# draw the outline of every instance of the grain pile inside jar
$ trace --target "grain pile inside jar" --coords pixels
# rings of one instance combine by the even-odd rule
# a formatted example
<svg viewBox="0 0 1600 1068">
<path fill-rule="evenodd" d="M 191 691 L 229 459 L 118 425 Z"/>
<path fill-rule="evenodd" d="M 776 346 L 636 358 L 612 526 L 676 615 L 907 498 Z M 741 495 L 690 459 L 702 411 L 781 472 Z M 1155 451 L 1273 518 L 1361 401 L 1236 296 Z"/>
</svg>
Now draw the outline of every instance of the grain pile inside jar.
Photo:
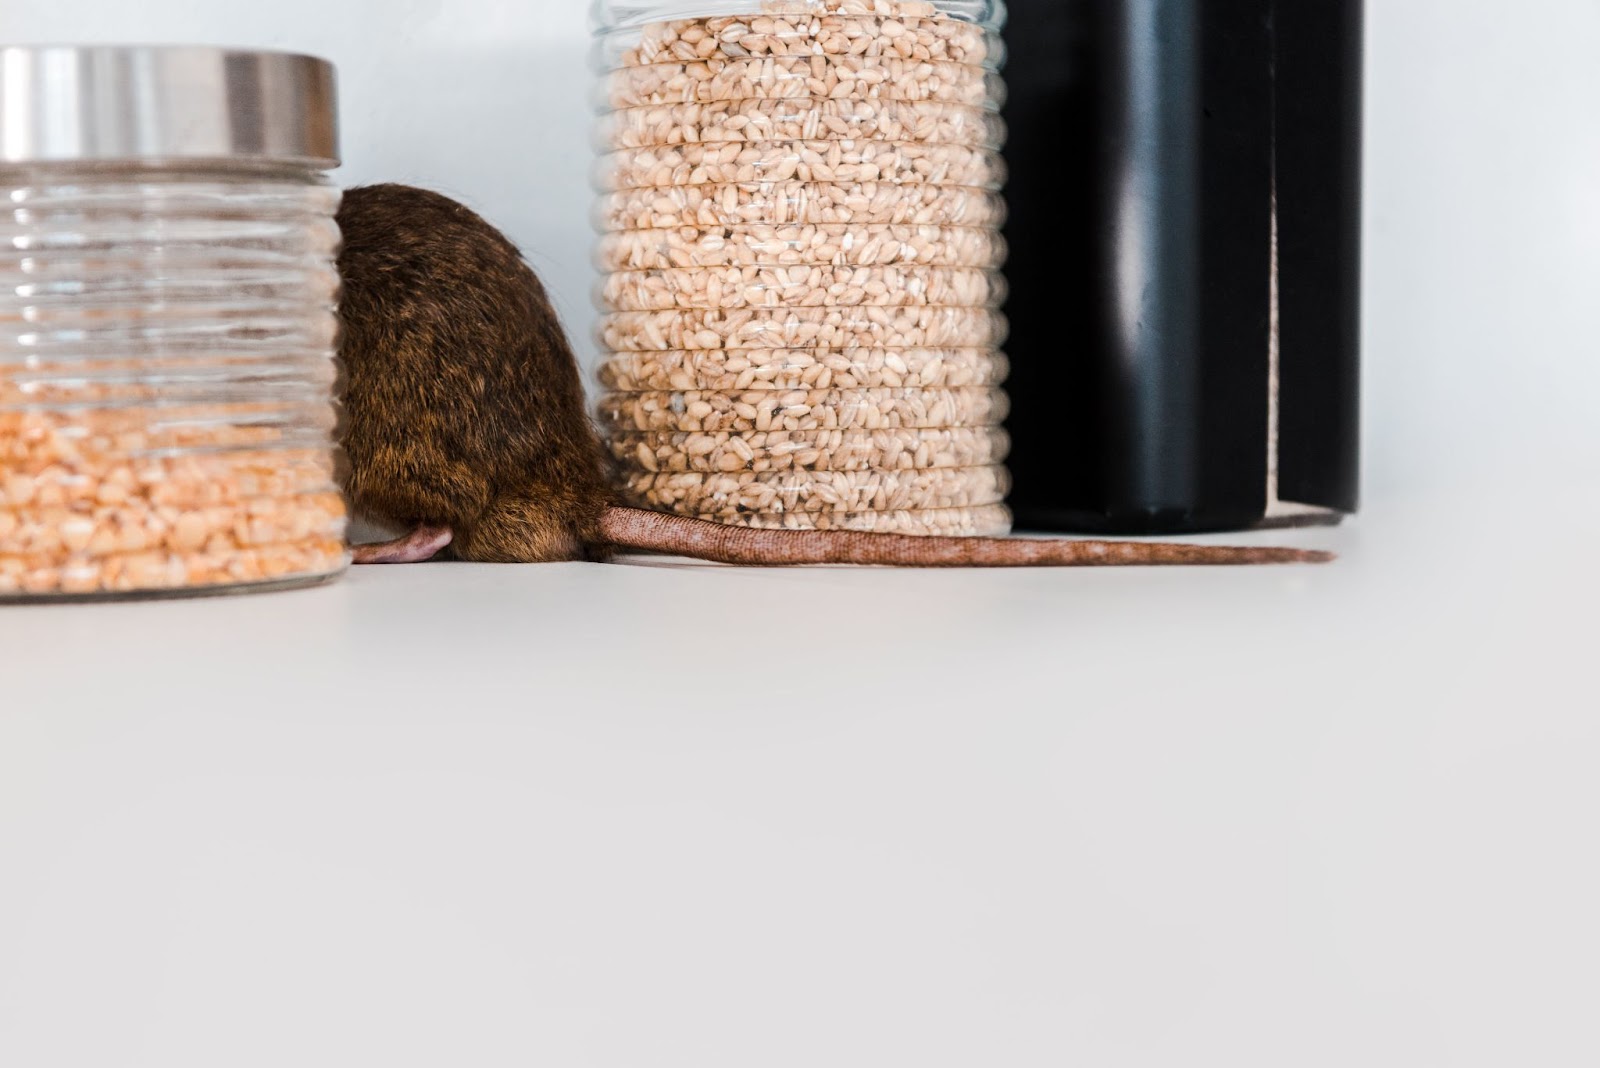
<svg viewBox="0 0 1600 1068">
<path fill-rule="evenodd" d="M 767 0 L 724 15 L 651 22 L 620 47 L 601 47 L 604 66 L 596 222 L 603 270 L 599 415 L 629 503 L 732 524 L 793 529 L 844 529 L 919 534 L 994 534 L 1008 531 L 1004 377 L 1000 224 L 1004 221 L 999 38 L 989 29 L 946 12 L 975 5 L 893 0 Z"/>
<path fill-rule="evenodd" d="M 281 404 L 179 402 L 151 380 L 149 362 L 109 361 L 100 365 L 39 365 L 24 369 L 0 368 L 0 586 L 0 595 L 101 594 L 242 585 L 337 572 L 346 564 L 345 513 L 328 449 L 313 437 L 298 444 L 283 426 Z M 104 381 L 119 374 L 147 384 L 117 386 Z"/>
</svg>

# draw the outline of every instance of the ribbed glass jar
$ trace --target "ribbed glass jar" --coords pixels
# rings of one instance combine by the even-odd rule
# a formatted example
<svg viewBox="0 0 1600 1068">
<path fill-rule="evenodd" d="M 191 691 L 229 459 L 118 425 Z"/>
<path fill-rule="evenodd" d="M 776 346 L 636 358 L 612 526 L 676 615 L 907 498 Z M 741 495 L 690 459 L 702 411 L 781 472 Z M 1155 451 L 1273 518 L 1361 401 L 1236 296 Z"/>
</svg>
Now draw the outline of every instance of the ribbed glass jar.
<svg viewBox="0 0 1600 1068">
<path fill-rule="evenodd" d="M 596 171 L 601 363 L 598 414 L 629 503 L 740 525 L 795 529 L 846 529 L 923 534 L 996 534 L 1008 531 L 1005 418 L 1002 244 L 1004 164 L 999 0 L 601 0 L 595 7 L 598 129 Z"/>
<path fill-rule="evenodd" d="M 313 584 L 340 574 L 348 564 L 336 445 L 338 194 L 323 174 L 338 164 L 335 72 L 328 62 L 305 55 L 191 46 L 63 46 L 0 46 L 0 375 L 0 601 L 188 595 Z"/>
<path fill-rule="evenodd" d="M 345 569 L 344 510 L 335 477 L 336 190 L 312 169 L 249 165 L 157 167 L 56 164 L 1 168 L 0 283 L 0 598 L 193 592 L 318 581 Z"/>
</svg>

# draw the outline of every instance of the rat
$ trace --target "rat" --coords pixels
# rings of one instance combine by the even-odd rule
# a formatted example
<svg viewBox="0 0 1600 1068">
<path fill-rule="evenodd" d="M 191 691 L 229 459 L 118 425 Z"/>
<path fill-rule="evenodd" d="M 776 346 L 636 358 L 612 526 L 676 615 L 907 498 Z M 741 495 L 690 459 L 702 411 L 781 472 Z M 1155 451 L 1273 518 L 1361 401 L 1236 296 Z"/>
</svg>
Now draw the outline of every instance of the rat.
<svg viewBox="0 0 1600 1068">
<path fill-rule="evenodd" d="M 340 353 L 344 372 L 346 491 L 354 513 L 404 531 L 395 541 L 354 548 L 357 564 L 411 563 L 434 559 L 527 563 L 606 559 L 619 550 L 645 551 L 737 565 L 859 564 L 910 567 L 990 567 L 1323 562 L 1330 554 L 1290 549 L 1218 547 L 1145 542 L 906 536 L 871 533 L 750 529 L 622 506 L 611 486 L 607 458 L 587 409 L 578 363 L 545 289 L 514 243 L 471 209 L 441 194 L 409 186 L 381 183 L 347 190 L 336 218 L 344 238 L 337 265 L 342 280 Z"/>
</svg>

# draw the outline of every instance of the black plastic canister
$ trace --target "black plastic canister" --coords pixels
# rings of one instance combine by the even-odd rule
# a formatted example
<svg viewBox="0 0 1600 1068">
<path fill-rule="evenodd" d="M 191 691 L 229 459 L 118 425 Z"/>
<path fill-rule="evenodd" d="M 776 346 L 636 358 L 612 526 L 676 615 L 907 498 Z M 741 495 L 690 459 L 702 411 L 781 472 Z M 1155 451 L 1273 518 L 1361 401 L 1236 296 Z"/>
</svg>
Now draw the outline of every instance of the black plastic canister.
<svg viewBox="0 0 1600 1068">
<path fill-rule="evenodd" d="M 1330 521 L 1356 509 L 1358 489 L 1362 3 L 1349 0 L 1011 0 L 1008 44 L 1011 283 L 1014 507 L 1022 528 L 1155 533 L 1240 528 L 1268 521 Z"/>
</svg>

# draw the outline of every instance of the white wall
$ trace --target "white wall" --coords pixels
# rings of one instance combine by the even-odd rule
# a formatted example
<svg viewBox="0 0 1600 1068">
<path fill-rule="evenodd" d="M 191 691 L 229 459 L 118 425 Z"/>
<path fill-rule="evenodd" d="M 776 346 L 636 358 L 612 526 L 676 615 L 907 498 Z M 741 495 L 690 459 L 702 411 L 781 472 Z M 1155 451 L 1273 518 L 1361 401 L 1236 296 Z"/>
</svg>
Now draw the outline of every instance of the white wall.
<svg viewBox="0 0 1600 1068">
<path fill-rule="evenodd" d="M 1600 478 L 1600 368 L 1593 328 L 1600 287 L 1600 2 L 1585 0 L 1369 0 L 1367 343 L 1369 499 L 1490 474 L 1523 480 L 1563 467 L 1563 477 Z M 590 351 L 589 170 L 590 165 L 586 4 L 579 0 L 6 0 L 0 8 L 0 38 L 12 42 L 79 41 L 204 42 L 303 50 L 334 59 L 342 78 L 346 184 L 383 179 L 426 184 L 462 198 L 502 226 L 520 243 L 550 284 L 583 352 Z"/>
<path fill-rule="evenodd" d="M 1600 480 L 1600 353 L 1595 328 L 1600 291 L 1600 3 L 1592 0 L 1368 0 L 1368 134 L 1366 310 L 1369 483 L 1372 489 L 1416 491 L 1444 479 L 1507 477 L 1523 482 L 1544 475 L 1570 451 L 1591 493 Z"/>
</svg>

